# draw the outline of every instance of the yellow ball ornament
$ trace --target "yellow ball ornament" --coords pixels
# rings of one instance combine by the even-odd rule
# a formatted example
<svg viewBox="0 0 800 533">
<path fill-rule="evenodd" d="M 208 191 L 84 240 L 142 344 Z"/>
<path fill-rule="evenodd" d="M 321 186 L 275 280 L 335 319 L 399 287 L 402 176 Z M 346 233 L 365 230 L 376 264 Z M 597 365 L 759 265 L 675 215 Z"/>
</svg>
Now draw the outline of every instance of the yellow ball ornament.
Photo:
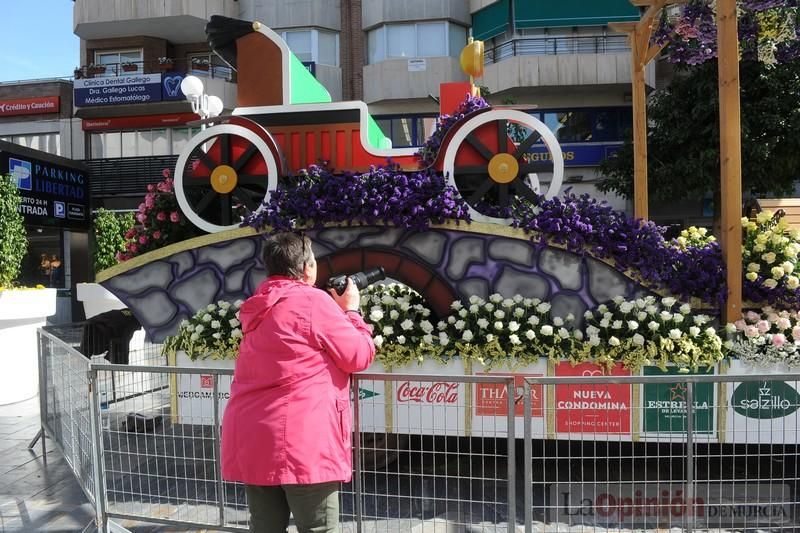
<svg viewBox="0 0 800 533">
<path fill-rule="evenodd" d="M 484 45 L 483 41 L 473 40 L 463 48 L 460 55 L 460 65 L 463 71 L 468 75 L 474 77 L 479 77 L 483 75 L 484 69 L 484 63 L 483 59 L 484 53 Z"/>
</svg>

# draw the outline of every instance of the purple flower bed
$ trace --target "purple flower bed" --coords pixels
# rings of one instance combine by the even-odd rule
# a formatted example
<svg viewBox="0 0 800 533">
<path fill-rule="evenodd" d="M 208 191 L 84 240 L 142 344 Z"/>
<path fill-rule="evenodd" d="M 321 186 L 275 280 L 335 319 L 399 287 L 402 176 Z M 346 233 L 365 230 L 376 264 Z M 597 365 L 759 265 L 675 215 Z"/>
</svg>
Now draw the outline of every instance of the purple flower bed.
<svg viewBox="0 0 800 533">
<path fill-rule="evenodd" d="M 550 242 L 561 245 L 578 254 L 589 253 L 598 258 L 613 261 L 620 270 L 632 270 L 648 286 L 659 289 L 666 289 L 682 298 L 697 297 L 709 302 L 720 303 L 724 300 L 724 266 L 719 246 L 714 242 L 703 248 L 694 248 L 684 251 L 672 247 L 663 237 L 664 229 L 651 222 L 631 218 L 604 203 L 585 195 L 578 196 L 566 193 L 563 197 L 540 201 L 538 211 L 530 203 L 517 201 L 514 206 L 513 225 L 538 236 L 542 245 Z"/>
<path fill-rule="evenodd" d="M 385 167 L 375 168 L 364 174 L 335 174 L 323 167 L 312 166 L 298 176 L 291 178 L 286 185 L 273 192 L 268 202 L 258 211 L 246 218 L 243 224 L 260 229 L 270 225 L 274 231 L 287 230 L 302 226 L 319 227 L 328 222 L 361 223 L 369 224 L 384 223 L 406 228 L 425 229 L 432 223 L 439 223 L 449 220 L 469 220 L 466 203 L 456 190 L 446 185 L 443 177 L 433 172 L 425 171 L 406 173 L 391 164 Z"/>
<path fill-rule="evenodd" d="M 450 115 L 441 115 L 437 121 L 436 129 L 420 150 L 416 154 L 420 159 L 420 168 L 426 168 L 430 166 L 436 158 L 445 136 L 452 127 L 466 116 L 477 110 L 489 107 L 489 105 L 481 96 L 475 97 L 467 94 L 465 99 L 454 114 Z"/>
</svg>

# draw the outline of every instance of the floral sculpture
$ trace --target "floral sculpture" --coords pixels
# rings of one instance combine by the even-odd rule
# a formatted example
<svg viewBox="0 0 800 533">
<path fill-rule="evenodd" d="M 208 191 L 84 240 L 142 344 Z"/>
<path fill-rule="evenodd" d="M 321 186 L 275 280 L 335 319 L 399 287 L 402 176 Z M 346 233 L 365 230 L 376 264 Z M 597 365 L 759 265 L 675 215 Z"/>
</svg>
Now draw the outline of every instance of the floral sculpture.
<svg viewBox="0 0 800 533">
<path fill-rule="evenodd" d="M 118 260 L 122 262 L 152 250 L 160 248 L 166 245 L 182 241 L 198 234 L 197 230 L 185 218 L 181 213 L 174 192 L 173 181 L 170 176 L 170 171 L 166 169 L 162 173 L 164 179 L 160 183 L 147 185 L 147 193 L 135 216 L 136 224 L 125 233 L 125 238 L 129 241 L 125 244 L 126 250 L 117 254 Z"/>
</svg>

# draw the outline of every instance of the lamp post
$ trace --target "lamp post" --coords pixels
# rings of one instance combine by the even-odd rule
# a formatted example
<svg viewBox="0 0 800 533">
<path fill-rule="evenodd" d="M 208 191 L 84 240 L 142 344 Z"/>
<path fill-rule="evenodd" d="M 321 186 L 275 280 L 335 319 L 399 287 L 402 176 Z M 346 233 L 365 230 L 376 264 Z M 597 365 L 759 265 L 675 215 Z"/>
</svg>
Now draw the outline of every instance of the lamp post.
<svg viewBox="0 0 800 533">
<path fill-rule="evenodd" d="M 222 100 L 218 97 L 214 95 L 210 95 L 206 93 L 202 80 L 195 76 L 189 75 L 182 80 L 180 86 L 183 93 L 191 105 L 193 113 L 198 114 L 203 120 L 218 116 L 222 111 L 224 107 Z M 205 129 L 206 125 L 201 123 L 201 130 Z"/>
</svg>

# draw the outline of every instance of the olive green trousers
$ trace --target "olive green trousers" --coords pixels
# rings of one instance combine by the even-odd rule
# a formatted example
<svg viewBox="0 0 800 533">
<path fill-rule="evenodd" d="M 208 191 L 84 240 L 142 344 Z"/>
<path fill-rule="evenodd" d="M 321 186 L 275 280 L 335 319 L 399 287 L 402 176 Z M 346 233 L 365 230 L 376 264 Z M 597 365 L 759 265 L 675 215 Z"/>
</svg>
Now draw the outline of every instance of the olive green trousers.
<svg viewBox="0 0 800 533">
<path fill-rule="evenodd" d="M 332 533 L 338 531 L 339 513 L 339 482 L 301 485 L 263 486 L 245 485 L 250 515 L 250 533 L 286 533 L 291 513 L 299 533 Z"/>
</svg>

